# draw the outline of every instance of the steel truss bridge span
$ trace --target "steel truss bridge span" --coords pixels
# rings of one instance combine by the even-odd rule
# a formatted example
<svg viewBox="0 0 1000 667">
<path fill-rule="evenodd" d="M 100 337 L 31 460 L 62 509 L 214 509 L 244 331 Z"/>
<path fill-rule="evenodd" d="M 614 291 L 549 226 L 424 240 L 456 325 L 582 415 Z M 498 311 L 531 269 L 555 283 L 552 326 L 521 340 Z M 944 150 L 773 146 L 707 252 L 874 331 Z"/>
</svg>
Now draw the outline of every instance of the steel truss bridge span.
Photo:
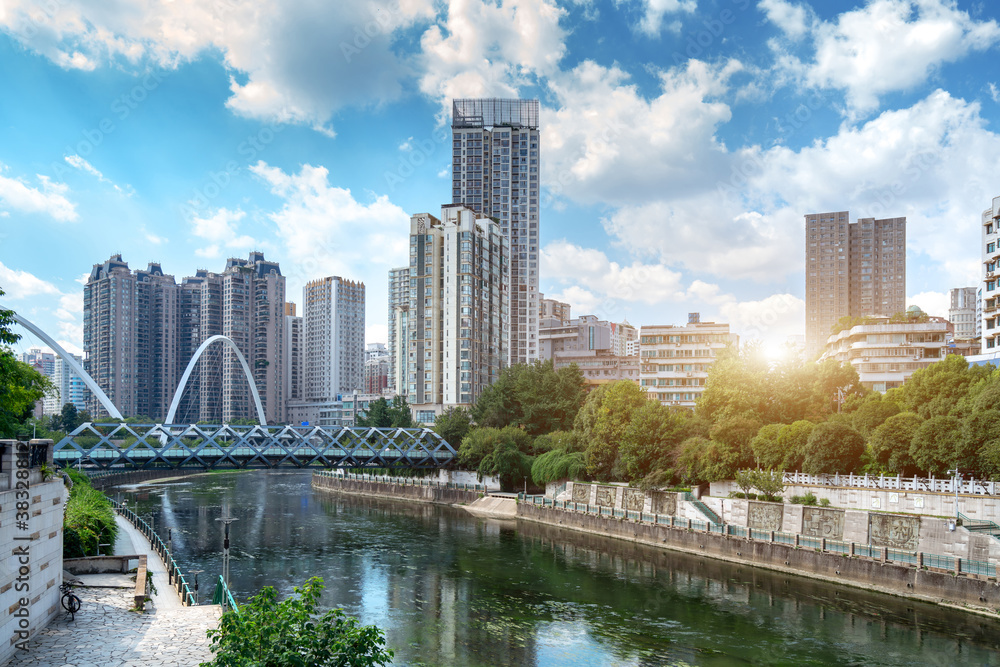
<svg viewBox="0 0 1000 667">
<path fill-rule="evenodd" d="M 430 429 L 374 428 L 335 428 L 290 426 L 93 423 L 82 424 L 54 447 L 54 462 L 64 467 L 75 466 L 103 469 L 229 469 L 286 467 L 309 468 L 407 468 L 436 469 L 450 466 L 457 457 L 452 446 Z"/>
</svg>

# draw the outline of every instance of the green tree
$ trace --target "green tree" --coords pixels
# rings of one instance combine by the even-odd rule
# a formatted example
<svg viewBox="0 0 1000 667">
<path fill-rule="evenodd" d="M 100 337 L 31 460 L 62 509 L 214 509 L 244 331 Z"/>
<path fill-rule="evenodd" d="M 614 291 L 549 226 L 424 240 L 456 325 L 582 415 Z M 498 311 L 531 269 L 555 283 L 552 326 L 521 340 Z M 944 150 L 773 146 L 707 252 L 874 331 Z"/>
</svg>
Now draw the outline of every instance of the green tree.
<svg viewBox="0 0 1000 667">
<path fill-rule="evenodd" d="M 380 397 L 376 401 L 370 402 L 367 410 L 358 414 L 355 420 L 355 425 L 360 427 L 377 428 L 411 428 L 415 426 L 410 408 L 406 399 L 400 396 L 395 396 L 390 403 L 384 397 Z"/>
<path fill-rule="evenodd" d="M 865 442 L 861 434 L 848 424 L 842 421 L 829 421 L 817 425 L 809 435 L 804 454 L 803 471 L 810 474 L 837 473 L 849 473 L 857 469 L 865 448 Z"/>
<path fill-rule="evenodd" d="M 502 491 L 512 492 L 531 476 L 532 468 L 532 459 L 518 448 L 518 444 L 511 439 L 502 439 L 497 443 L 492 451 L 484 457 L 479 466 L 478 471 L 481 477 L 497 476 Z"/>
<path fill-rule="evenodd" d="M 72 403 L 65 403 L 62 408 L 59 418 L 59 423 L 57 428 L 69 432 L 73 431 L 80 424 L 78 412 L 76 406 Z"/>
<path fill-rule="evenodd" d="M 924 420 L 914 412 L 904 412 L 889 417 L 873 433 L 868 442 L 868 455 L 871 461 L 868 472 L 879 474 L 898 474 L 906 476 L 914 474 L 918 468 L 910 453 L 912 442 Z"/>
<path fill-rule="evenodd" d="M 624 380 L 602 386 L 590 394 L 579 413 L 574 427 L 587 444 L 586 456 L 589 475 L 600 480 L 620 479 L 623 474 L 619 459 L 619 448 L 635 412 L 649 402 L 646 391 L 630 381 Z"/>
<path fill-rule="evenodd" d="M 317 608 L 324 585 L 320 577 L 312 577 L 300 588 L 296 588 L 293 596 L 279 602 L 274 587 L 266 587 L 235 611 L 228 611 L 223 615 L 218 628 L 208 630 L 214 658 L 211 662 L 201 663 L 202 667 L 243 667 L 247 666 L 290 667 L 319 666 L 340 667 L 366 667 L 389 664 L 394 653 L 385 647 L 384 633 L 375 626 L 362 626 L 355 618 L 347 616 L 341 609 L 332 609 L 320 614 Z"/>
<path fill-rule="evenodd" d="M 974 385 L 990 376 L 992 368 L 982 366 L 970 366 L 963 357 L 956 355 L 949 355 L 942 360 L 916 372 L 908 379 L 901 389 L 901 396 L 904 407 L 926 419 L 939 415 L 956 414 L 959 403 L 965 399 Z"/>
<path fill-rule="evenodd" d="M 577 451 L 568 451 L 564 449 L 554 449 L 540 455 L 533 461 L 531 469 L 531 478 L 535 485 L 542 486 L 548 483 L 564 479 L 575 480 L 584 478 L 586 471 L 585 453 Z"/>
<path fill-rule="evenodd" d="M 778 436 L 778 447 L 783 452 L 784 456 L 780 465 L 776 467 L 786 471 L 797 471 L 802 470 L 808 439 L 816 425 L 808 420 L 799 420 L 790 424 L 782 426 Z"/>
<path fill-rule="evenodd" d="M 756 466 L 768 468 L 781 468 L 786 455 L 779 440 L 780 433 L 786 425 L 776 423 L 762 426 L 750 443 L 750 447 Z"/>
<path fill-rule="evenodd" d="M 522 427 L 532 436 L 570 428 L 586 396 L 583 375 L 575 364 L 555 370 L 552 359 L 511 366 L 502 371 L 496 382 L 485 389 L 472 409 L 473 418 L 478 425 L 499 428 L 512 425 Z"/>
<path fill-rule="evenodd" d="M 531 453 L 533 444 L 531 437 L 521 429 L 511 426 L 501 429 L 486 427 L 477 427 L 470 430 L 466 435 L 458 451 L 458 464 L 466 469 L 479 470 L 483 460 L 493 452 L 501 442 L 512 442 L 519 450 L 527 455 Z"/>
<path fill-rule="evenodd" d="M 947 468 L 965 470 L 979 473 L 982 463 L 989 459 L 981 459 L 980 453 L 985 447 L 989 452 L 1000 446 L 1000 410 L 994 409 L 988 409 L 968 415 L 962 422 L 961 430 L 962 436 L 954 442 L 947 460 Z"/>
<path fill-rule="evenodd" d="M 946 415 L 938 415 L 923 422 L 914 434 L 910 447 L 910 454 L 918 471 L 929 476 L 943 476 L 949 468 L 954 443 L 958 442 L 962 437 L 962 423 L 957 417 Z"/>
<path fill-rule="evenodd" d="M 766 500 L 776 499 L 783 493 L 785 486 L 784 480 L 782 472 L 770 469 L 761 469 L 753 471 L 754 477 L 753 482 L 755 487 L 760 491 Z"/>
<path fill-rule="evenodd" d="M 457 451 L 460 447 L 464 437 L 472 427 L 472 418 L 469 409 L 458 407 L 450 407 L 435 418 L 434 431 L 453 447 Z"/>
<path fill-rule="evenodd" d="M 704 460 L 705 454 L 711 445 L 711 441 L 707 438 L 702 436 L 692 436 L 683 441 L 677 450 L 675 461 L 675 468 L 677 476 L 687 484 L 695 485 L 704 480 Z"/>
<path fill-rule="evenodd" d="M 865 438 L 869 439 L 877 428 L 883 424 L 887 419 L 899 413 L 901 410 L 898 404 L 885 398 L 879 392 L 873 392 L 859 403 L 851 414 L 853 427 Z"/>
<path fill-rule="evenodd" d="M 648 401 L 634 410 L 622 436 L 619 446 L 619 454 L 626 479 L 630 482 L 637 481 L 645 477 L 655 470 L 663 470 L 671 467 L 675 448 L 686 438 L 687 431 L 684 417 L 655 401 Z"/>
</svg>

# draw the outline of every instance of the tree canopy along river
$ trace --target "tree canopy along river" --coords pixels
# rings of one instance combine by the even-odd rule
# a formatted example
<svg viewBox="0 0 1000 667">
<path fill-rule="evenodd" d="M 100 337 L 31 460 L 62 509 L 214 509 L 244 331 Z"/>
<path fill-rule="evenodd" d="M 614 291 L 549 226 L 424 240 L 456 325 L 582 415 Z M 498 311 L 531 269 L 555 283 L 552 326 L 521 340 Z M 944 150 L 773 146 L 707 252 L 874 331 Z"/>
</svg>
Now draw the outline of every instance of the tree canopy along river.
<svg viewBox="0 0 1000 667">
<path fill-rule="evenodd" d="M 240 601 L 273 584 L 283 596 L 312 576 L 322 576 L 327 587 L 322 600 L 383 629 L 397 665 L 573 667 L 691 665 L 1000 665 L 1000 620 L 874 593 L 526 522 L 485 520 L 457 508 L 341 495 L 310 488 L 311 472 L 252 471 L 236 473 L 214 473 L 108 492 L 127 500 L 165 538 L 171 528 L 173 554 L 185 573 L 202 569 L 200 599 L 207 601 L 222 570 L 222 526 L 218 519 L 226 512 L 238 519 L 232 526 L 231 588 Z"/>
</svg>

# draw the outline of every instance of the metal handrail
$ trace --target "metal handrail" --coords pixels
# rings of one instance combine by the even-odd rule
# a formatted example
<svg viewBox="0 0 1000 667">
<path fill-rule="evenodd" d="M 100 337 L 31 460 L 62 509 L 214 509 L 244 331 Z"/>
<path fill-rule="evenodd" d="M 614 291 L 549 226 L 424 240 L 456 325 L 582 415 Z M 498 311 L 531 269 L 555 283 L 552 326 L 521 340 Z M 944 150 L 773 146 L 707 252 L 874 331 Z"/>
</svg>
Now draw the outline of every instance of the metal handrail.
<svg viewBox="0 0 1000 667">
<path fill-rule="evenodd" d="M 231 592 L 222 575 L 219 576 L 213 597 L 213 604 L 218 604 L 223 606 L 224 610 L 231 609 L 239 615 L 239 608 Z"/>
<path fill-rule="evenodd" d="M 128 521 L 145 536 L 166 566 L 169 584 L 173 585 L 177 581 L 177 592 L 184 606 L 192 606 L 197 604 L 196 599 L 180 569 L 169 550 L 160 537 L 139 515 L 113 499 L 109 499 L 117 512 Z"/>
</svg>

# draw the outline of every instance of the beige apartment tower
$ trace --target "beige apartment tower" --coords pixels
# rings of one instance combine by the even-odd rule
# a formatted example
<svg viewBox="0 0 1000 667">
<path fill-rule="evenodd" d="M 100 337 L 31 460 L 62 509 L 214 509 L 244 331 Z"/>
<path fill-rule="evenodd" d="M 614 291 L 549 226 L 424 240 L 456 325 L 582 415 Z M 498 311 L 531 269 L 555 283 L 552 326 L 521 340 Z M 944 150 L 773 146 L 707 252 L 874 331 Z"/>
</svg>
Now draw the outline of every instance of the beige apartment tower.
<svg viewBox="0 0 1000 667">
<path fill-rule="evenodd" d="M 866 317 L 889 316 L 905 310 L 905 275 L 906 217 L 883 219 L 863 218 L 851 224 L 848 211 L 806 214 L 806 333 L 807 355 L 814 358 L 821 352 L 837 321 L 843 317 Z"/>
</svg>

